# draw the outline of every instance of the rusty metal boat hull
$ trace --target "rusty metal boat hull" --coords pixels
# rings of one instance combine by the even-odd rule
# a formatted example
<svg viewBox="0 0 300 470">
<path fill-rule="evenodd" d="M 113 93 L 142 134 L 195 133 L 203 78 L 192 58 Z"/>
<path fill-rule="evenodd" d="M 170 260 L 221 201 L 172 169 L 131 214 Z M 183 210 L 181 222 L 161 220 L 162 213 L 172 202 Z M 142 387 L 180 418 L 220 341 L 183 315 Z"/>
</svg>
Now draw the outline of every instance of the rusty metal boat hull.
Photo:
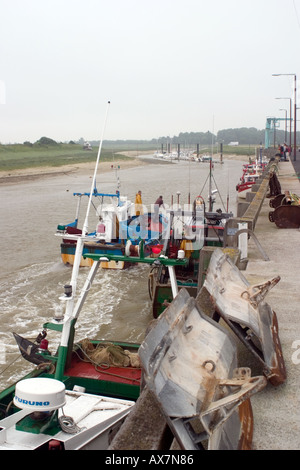
<svg viewBox="0 0 300 470">
<path fill-rule="evenodd" d="M 269 220 L 275 223 L 278 228 L 300 228 L 300 199 L 297 195 L 292 193 L 289 191 L 285 191 L 285 193 L 278 194 L 278 195 L 270 200 L 269 205 L 276 210 L 269 212 Z"/>
<path fill-rule="evenodd" d="M 251 446 L 253 423 L 253 417 L 249 400 L 250 396 L 265 387 L 267 382 L 264 376 L 252 378 L 248 368 L 237 368 L 237 353 L 235 344 L 226 330 L 206 315 L 202 313 L 194 298 L 190 297 L 187 291 L 183 288 L 168 307 L 160 316 L 146 337 L 139 350 L 139 355 L 143 366 L 145 383 L 155 395 L 171 429 L 181 448 L 186 450 L 219 449 L 247 449 Z"/>
<path fill-rule="evenodd" d="M 272 385 L 278 385 L 286 381 L 286 370 L 279 337 L 277 315 L 264 300 L 268 292 L 281 279 L 277 277 L 261 285 L 251 286 L 239 270 L 227 255 L 217 248 L 212 255 L 204 286 L 209 293 L 216 312 L 229 326 L 237 336 L 263 366 L 263 372 Z"/>
<path fill-rule="evenodd" d="M 285 194 L 281 193 L 275 196 L 276 197 L 271 198 L 269 202 L 269 206 L 275 209 L 281 205 L 283 200 L 284 200 L 285 196 Z"/>
<path fill-rule="evenodd" d="M 300 227 L 300 206 L 286 205 L 279 206 L 273 211 L 269 213 L 269 220 L 275 223 L 278 228 L 289 228 L 296 229 Z"/>
</svg>

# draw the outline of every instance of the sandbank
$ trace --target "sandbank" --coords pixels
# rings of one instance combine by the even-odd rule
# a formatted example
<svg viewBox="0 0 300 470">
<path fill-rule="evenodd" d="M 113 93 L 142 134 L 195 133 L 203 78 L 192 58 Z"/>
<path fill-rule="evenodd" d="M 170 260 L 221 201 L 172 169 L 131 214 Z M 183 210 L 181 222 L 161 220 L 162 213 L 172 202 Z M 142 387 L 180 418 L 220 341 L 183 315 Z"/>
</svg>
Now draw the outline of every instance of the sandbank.
<svg viewBox="0 0 300 470">
<path fill-rule="evenodd" d="M 87 162 L 83 163 L 80 163 L 65 165 L 57 167 L 37 167 L 22 169 L 18 169 L 10 171 L 0 171 L 0 184 L 5 184 L 16 183 L 41 178 L 52 176 L 56 176 L 64 174 L 76 173 L 93 175 L 95 166 L 95 162 Z M 147 164 L 144 160 L 138 159 L 132 159 L 128 160 L 123 160 L 111 162 L 99 162 L 99 172 L 106 172 L 111 171 L 111 166 L 120 165 L 122 169 L 130 168 Z"/>
<path fill-rule="evenodd" d="M 57 167 L 36 167 L 6 171 L 0 171 L 0 184 L 13 184 L 35 179 L 61 175 L 64 174 L 76 173 L 93 175 L 95 165 L 95 161 L 80 163 L 70 164 Z M 146 165 L 152 163 L 161 163 L 164 161 L 153 158 L 148 160 L 140 158 L 133 158 L 137 155 L 136 151 L 121 152 L 132 159 L 126 160 L 118 160 L 107 162 L 99 162 L 99 172 L 105 173 L 106 172 L 111 171 L 111 166 L 120 165 L 121 169 L 126 169 Z M 249 157 L 244 155 L 227 154 L 223 156 L 223 160 L 233 160 L 249 162 Z M 213 159 L 218 159 L 220 155 L 215 155 Z M 149 154 L 149 152 L 142 152 L 145 154 Z"/>
</svg>

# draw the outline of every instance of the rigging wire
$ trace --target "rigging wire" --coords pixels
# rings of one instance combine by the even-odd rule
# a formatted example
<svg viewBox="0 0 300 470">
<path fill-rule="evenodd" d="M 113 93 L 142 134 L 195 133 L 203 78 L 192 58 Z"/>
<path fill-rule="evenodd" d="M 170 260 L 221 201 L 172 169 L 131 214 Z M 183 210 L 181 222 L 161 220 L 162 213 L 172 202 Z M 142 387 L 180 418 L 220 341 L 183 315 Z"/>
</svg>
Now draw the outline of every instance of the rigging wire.
<svg viewBox="0 0 300 470">
<path fill-rule="evenodd" d="M 22 357 L 20 353 L 15 353 L 17 354 L 16 358 L 15 358 L 2 369 L 0 371 L 0 375 L 4 375 L 2 374 L 11 366 L 20 358 Z"/>
</svg>

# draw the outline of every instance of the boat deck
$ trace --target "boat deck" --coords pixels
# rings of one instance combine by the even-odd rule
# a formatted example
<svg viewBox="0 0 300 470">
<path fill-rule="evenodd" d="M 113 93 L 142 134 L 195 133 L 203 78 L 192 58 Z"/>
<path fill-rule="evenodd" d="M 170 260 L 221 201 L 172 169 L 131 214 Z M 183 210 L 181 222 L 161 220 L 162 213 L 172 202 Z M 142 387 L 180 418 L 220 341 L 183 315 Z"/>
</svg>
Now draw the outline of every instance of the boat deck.
<svg viewBox="0 0 300 470">
<path fill-rule="evenodd" d="M 65 375 L 72 377 L 78 377 L 88 379 L 103 381 L 118 382 L 122 381 L 123 384 L 138 385 L 140 384 L 141 376 L 141 368 L 126 367 L 122 367 L 108 366 L 104 365 L 101 367 L 93 364 L 89 362 L 85 362 L 77 358 L 73 358 L 72 362 L 69 368 L 66 370 Z"/>
</svg>

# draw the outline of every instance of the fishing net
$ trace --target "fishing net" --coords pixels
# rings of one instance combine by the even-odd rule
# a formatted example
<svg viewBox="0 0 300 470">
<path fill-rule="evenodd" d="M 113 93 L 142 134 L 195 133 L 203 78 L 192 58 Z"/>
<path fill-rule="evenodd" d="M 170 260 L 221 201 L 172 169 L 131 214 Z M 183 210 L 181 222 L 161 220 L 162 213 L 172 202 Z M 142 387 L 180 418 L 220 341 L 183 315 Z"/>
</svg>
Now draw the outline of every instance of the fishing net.
<svg viewBox="0 0 300 470">
<path fill-rule="evenodd" d="M 141 367 L 140 359 L 137 353 L 133 353 L 128 350 L 124 349 L 120 346 L 112 343 L 103 343 L 95 345 L 88 340 L 89 339 L 84 339 L 81 343 L 81 348 L 85 355 L 88 360 L 96 365 L 106 365 L 120 367 L 132 367 L 137 368 Z"/>
<path fill-rule="evenodd" d="M 300 197 L 297 195 L 293 193 L 290 193 L 291 203 L 291 205 L 300 205 Z"/>
</svg>

